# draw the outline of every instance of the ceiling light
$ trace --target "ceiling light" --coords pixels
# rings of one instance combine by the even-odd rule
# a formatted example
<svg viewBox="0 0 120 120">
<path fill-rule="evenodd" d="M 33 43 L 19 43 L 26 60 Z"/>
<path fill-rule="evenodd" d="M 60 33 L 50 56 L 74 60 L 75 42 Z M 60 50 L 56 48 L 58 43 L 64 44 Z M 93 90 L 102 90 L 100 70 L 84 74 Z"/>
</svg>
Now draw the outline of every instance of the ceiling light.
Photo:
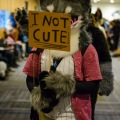
<svg viewBox="0 0 120 120">
<path fill-rule="evenodd" d="M 114 3 L 115 1 L 114 0 L 110 0 L 110 3 Z"/>
<path fill-rule="evenodd" d="M 97 3 L 97 0 L 94 0 L 94 3 Z"/>
<path fill-rule="evenodd" d="M 93 0 L 94 3 L 96 3 L 100 1 L 101 0 Z"/>
</svg>

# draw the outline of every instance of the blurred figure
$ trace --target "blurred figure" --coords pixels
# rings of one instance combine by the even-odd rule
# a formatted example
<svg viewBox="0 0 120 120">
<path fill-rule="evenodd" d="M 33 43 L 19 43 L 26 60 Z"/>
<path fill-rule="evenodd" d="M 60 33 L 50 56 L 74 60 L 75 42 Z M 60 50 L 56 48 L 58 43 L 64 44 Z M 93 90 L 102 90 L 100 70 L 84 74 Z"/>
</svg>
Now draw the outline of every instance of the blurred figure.
<svg viewBox="0 0 120 120">
<path fill-rule="evenodd" d="M 103 33 L 106 40 L 107 40 L 107 37 L 106 32 L 103 26 L 102 27 L 100 20 L 102 19 L 98 19 L 96 15 L 95 14 L 91 14 L 92 19 L 92 23 L 94 26 L 99 28 Z"/>
<path fill-rule="evenodd" d="M 103 17 L 102 16 L 102 12 L 100 8 L 97 8 L 96 13 L 95 11 L 95 16 L 97 20 L 97 21 L 101 23 L 101 21 Z"/>
<path fill-rule="evenodd" d="M 0 42 L 0 71 L 2 71 L 0 77 L 0 78 L 5 79 L 5 77 L 6 77 L 8 72 L 10 71 L 14 71 L 13 67 L 12 69 L 12 64 L 11 64 L 13 59 L 11 58 L 13 57 L 10 51 L 10 48 L 6 46 L 8 45 L 4 44 L 4 39 L 1 39 Z"/>
<path fill-rule="evenodd" d="M 94 14 L 95 17 L 97 22 L 101 25 L 103 25 L 103 24 L 105 20 L 105 18 L 103 18 L 102 12 L 100 8 L 97 8 L 96 12 Z"/>
<path fill-rule="evenodd" d="M 114 50 L 113 57 L 120 57 L 120 45 L 119 47 L 115 52 Z"/>
<path fill-rule="evenodd" d="M 14 39 L 14 43 L 15 55 L 17 60 L 21 60 L 22 56 L 23 49 L 22 42 L 23 41 L 19 40 L 19 36 L 20 32 L 19 34 L 19 28 L 16 21 L 14 17 L 14 13 L 12 12 L 9 17 L 7 23 L 6 32 L 10 39 L 11 38 L 13 41 Z"/>
<path fill-rule="evenodd" d="M 113 51 L 117 50 L 120 37 L 120 21 L 118 20 L 114 20 L 110 22 L 110 36 L 113 41 L 113 45 L 114 43 L 113 48 L 114 46 Z"/>
<path fill-rule="evenodd" d="M 10 21 L 13 28 L 14 26 L 14 29 L 17 25 L 16 21 L 14 17 L 14 12 L 11 12 L 9 18 Z"/>
<path fill-rule="evenodd" d="M 96 26 L 96 22 L 97 22 L 95 19 L 95 15 L 93 14 L 91 14 L 91 25 L 90 23 L 88 27 L 88 31 L 91 35 L 93 43 L 92 41 L 92 43 L 94 47 L 95 47 L 98 54 L 100 66 L 100 68 L 102 75 L 103 79 L 100 83 L 98 94 L 101 96 L 109 96 L 113 90 L 113 83 L 114 77 L 112 71 L 112 61 L 109 51 L 106 39 L 103 33 L 99 28 L 99 27 Z M 92 104 L 96 104 L 97 98 L 97 94 L 96 96 L 93 94 L 91 94 L 91 98 L 93 102 Z M 95 111 L 95 106 L 93 106 L 92 110 Z M 94 116 L 94 112 L 92 112 L 93 115 L 91 116 Z"/>
<path fill-rule="evenodd" d="M 9 59 L 9 65 L 12 67 L 18 67 L 17 63 L 16 54 L 18 51 L 16 51 L 15 42 L 13 38 L 9 35 L 5 32 L 7 31 L 4 32 L 5 36 L 3 43 L 6 49 L 9 49 L 5 51 L 4 50 L 3 56 Z"/>
</svg>

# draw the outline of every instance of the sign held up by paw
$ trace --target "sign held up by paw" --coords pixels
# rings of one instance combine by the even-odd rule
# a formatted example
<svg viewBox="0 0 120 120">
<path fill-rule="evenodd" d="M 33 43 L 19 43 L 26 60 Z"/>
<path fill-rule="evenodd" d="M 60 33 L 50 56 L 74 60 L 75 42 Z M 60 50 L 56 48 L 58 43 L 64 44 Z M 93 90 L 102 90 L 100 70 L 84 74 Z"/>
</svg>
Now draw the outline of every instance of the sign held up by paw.
<svg viewBox="0 0 120 120">
<path fill-rule="evenodd" d="M 71 18 L 69 14 L 59 13 L 42 12 L 30 11 L 29 14 L 29 46 L 34 47 L 46 49 L 60 50 L 63 51 L 70 51 L 70 32 L 71 22 Z"/>
</svg>

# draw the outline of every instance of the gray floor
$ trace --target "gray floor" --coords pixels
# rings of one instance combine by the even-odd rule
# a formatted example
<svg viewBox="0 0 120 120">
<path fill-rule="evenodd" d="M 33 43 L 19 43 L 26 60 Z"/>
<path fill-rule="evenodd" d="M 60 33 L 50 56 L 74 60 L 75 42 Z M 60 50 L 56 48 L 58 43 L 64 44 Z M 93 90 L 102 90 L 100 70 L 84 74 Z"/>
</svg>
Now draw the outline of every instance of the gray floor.
<svg viewBox="0 0 120 120">
<path fill-rule="evenodd" d="M 15 72 L 10 72 L 6 80 L 4 81 L 0 81 L 0 120 L 29 120 L 30 107 L 29 94 L 29 93 L 26 87 L 25 78 L 26 77 L 22 72 L 23 67 L 25 63 L 25 61 L 22 61 L 18 63 L 20 65 L 16 70 Z M 120 72 L 119 74 L 120 68 L 120 58 L 112 58 L 113 60 L 113 70 L 115 78 L 114 85 L 114 90 L 112 94 L 110 96 L 106 97 L 107 96 L 102 97 L 98 96 L 98 99 L 96 107 L 96 120 L 120 120 L 120 81 Z"/>
<path fill-rule="evenodd" d="M 98 99 L 96 107 L 96 120 L 120 120 L 120 58 L 112 58 L 113 63 L 113 67 L 114 79 L 115 79 L 114 84 L 114 90 L 111 94 L 111 95 L 107 97 L 105 96 L 102 97 L 98 96 Z"/>
</svg>

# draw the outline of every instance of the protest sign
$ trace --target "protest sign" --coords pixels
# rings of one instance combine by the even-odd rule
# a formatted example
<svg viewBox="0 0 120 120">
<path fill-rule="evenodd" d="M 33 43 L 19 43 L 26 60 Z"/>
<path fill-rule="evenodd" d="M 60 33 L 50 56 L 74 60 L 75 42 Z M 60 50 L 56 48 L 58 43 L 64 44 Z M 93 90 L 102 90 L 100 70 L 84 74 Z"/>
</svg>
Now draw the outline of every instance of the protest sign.
<svg viewBox="0 0 120 120">
<path fill-rule="evenodd" d="M 71 18 L 69 14 L 61 13 L 42 12 L 41 12 L 31 11 L 29 13 L 29 46 L 40 48 L 47 49 L 59 50 L 64 51 L 70 51 L 70 34 Z"/>
</svg>

